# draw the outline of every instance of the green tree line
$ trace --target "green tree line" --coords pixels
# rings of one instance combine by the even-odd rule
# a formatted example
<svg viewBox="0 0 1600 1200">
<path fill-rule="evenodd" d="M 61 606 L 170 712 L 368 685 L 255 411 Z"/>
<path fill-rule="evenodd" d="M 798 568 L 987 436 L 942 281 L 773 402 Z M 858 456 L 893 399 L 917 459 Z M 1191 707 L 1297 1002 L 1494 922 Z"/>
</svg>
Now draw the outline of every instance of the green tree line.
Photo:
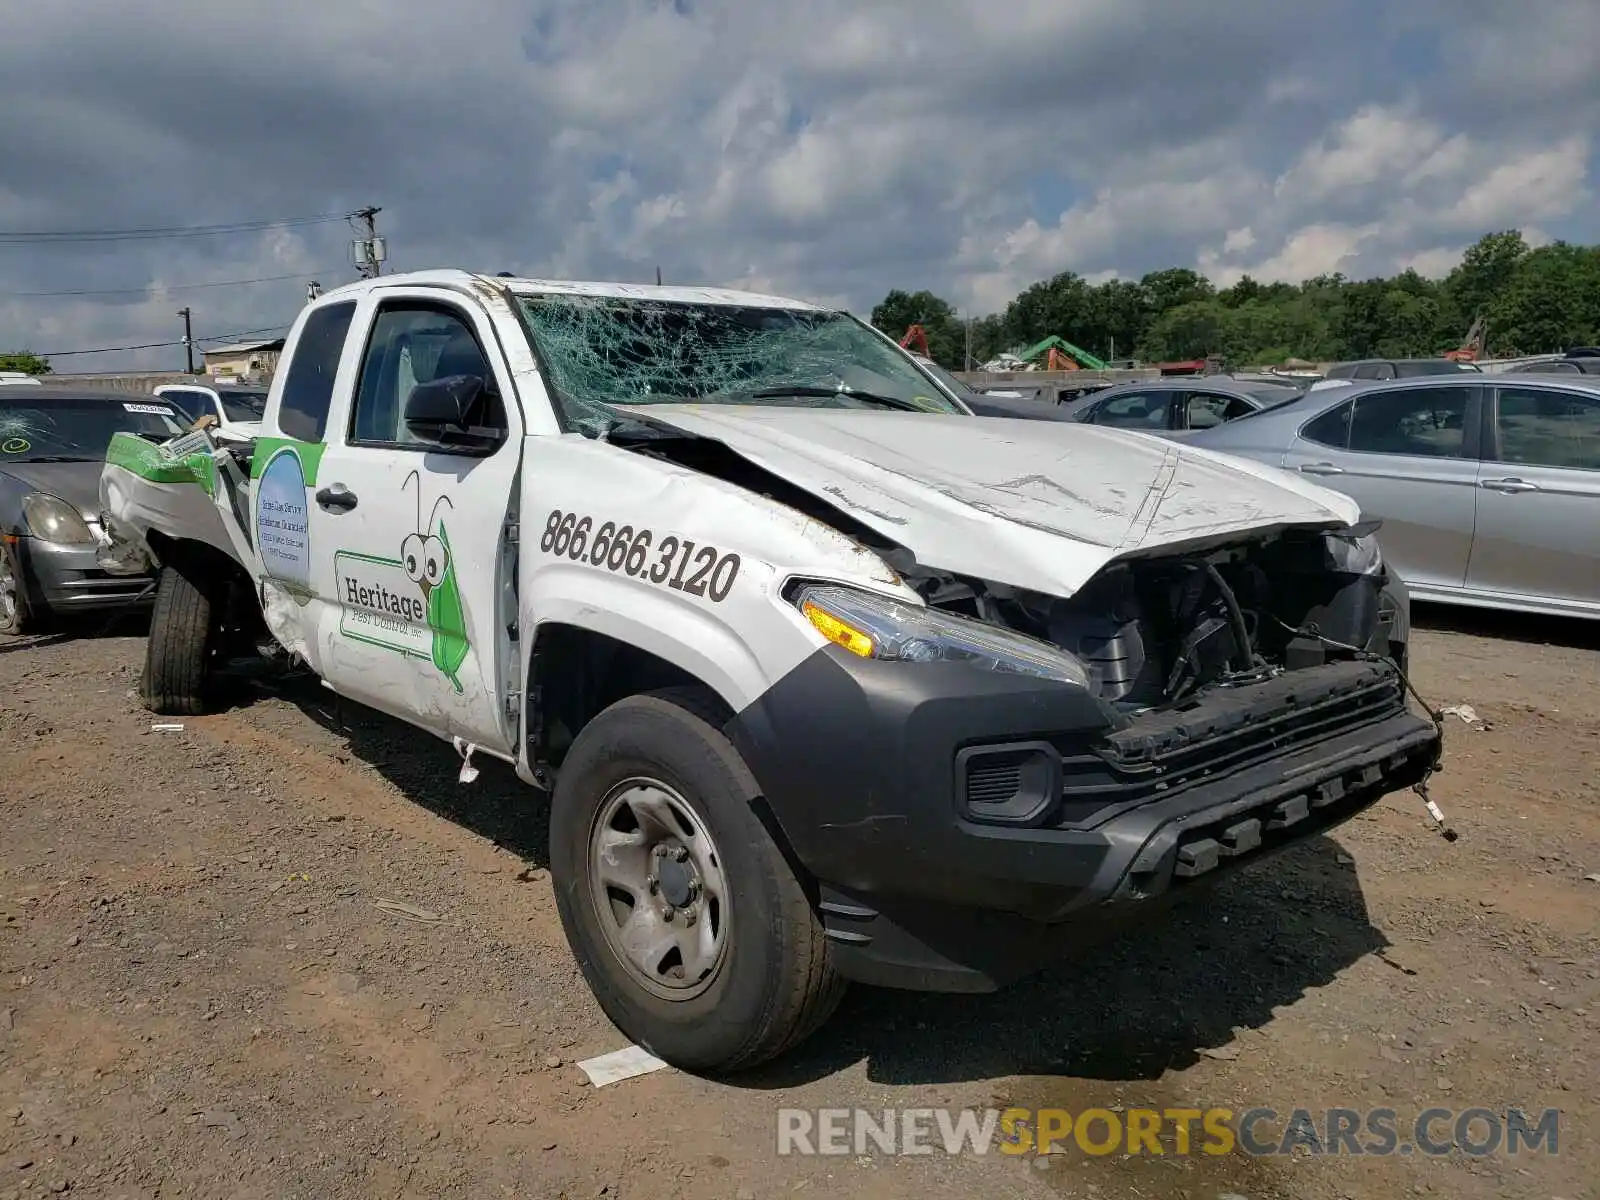
<svg viewBox="0 0 1600 1200">
<path fill-rule="evenodd" d="M 1410 269 L 1392 277 L 1355 280 L 1333 273 L 1296 284 L 1259 282 L 1247 276 L 1221 290 L 1195 270 L 1175 268 L 1151 272 L 1136 282 L 1118 279 L 1094 286 L 1070 270 L 1029 286 L 997 313 L 970 321 L 970 353 L 974 365 L 1056 335 L 1108 360 L 1175 361 L 1220 355 L 1229 366 L 1279 364 L 1292 357 L 1315 362 L 1381 357 L 1433 357 L 1460 346 L 1475 318 L 1484 317 L 1488 327 L 1487 353 L 1503 357 L 1558 351 L 1574 345 L 1600 345 L 1600 247 L 1557 242 L 1531 249 L 1519 230 L 1489 233 L 1466 251 L 1460 263 L 1443 279 L 1428 279 Z M 898 341 L 914 323 L 926 330 L 931 356 L 949 368 L 963 367 L 969 330 L 950 303 L 929 291 L 892 290 L 872 312 L 872 323 Z"/>
<path fill-rule="evenodd" d="M 33 375 L 49 374 L 52 368 L 46 359 L 26 351 L 9 352 L 0 352 L 0 371 L 13 371 Z"/>
</svg>

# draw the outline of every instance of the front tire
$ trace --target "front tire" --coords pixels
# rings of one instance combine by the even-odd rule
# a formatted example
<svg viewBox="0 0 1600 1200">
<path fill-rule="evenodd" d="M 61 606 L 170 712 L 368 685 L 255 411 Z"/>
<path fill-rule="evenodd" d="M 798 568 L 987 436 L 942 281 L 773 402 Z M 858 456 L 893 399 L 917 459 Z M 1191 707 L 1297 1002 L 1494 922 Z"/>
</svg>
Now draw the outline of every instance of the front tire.
<svg viewBox="0 0 1600 1200">
<path fill-rule="evenodd" d="M 818 1028 L 838 1004 L 844 983 L 832 968 L 822 928 L 802 885 L 753 807 L 759 789 L 737 752 L 692 697 L 668 692 L 625 698 L 599 714 L 581 731 L 563 762 L 552 803 L 551 867 L 563 927 L 587 981 L 605 1013 L 624 1033 L 655 1056 L 686 1070 L 727 1072 L 752 1067 L 786 1050 Z"/>
<path fill-rule="evenodd" d="M 161 570 L 147 644 L 146 664 L 141 681 L 141 698 L 146 709 L 158 715 L 198 715 L 205 712 L 210 693 L 213 652 L 217 639 L 218 624 L 211 588 L 202 585 L 197 567 L 168 563 Z"/>
<path fill-rule="evenodd" d="M 15 546 L 0 541 L 0 633 L 17 635 L 33 632 L 39 625 L 38 614 L 30 603 L 27 579 Z"/>
</svg>

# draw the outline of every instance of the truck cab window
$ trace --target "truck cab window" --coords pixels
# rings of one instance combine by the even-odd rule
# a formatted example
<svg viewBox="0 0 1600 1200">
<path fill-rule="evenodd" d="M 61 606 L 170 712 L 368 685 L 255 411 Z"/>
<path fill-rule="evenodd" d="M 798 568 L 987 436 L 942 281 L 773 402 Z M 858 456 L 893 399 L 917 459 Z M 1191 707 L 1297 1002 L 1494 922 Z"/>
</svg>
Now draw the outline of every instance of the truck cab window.
<svg viewBox="0 0 1600 1200">
<path fill-rule="evenodd" d="M 415 385 L 453 376 L 470 375 L 483 379 L 490 408 L 483 420 L 484 425 L 505 427 L 503 411 L 492 395 L 496 390 L 493 372 L 470 325 L 457 311 L 435 304 L 397 303 L 383 306 L 378 313 L 365 352 L 349 434 L 352 443 L 433 447 L 406 428 L 404 417 L 405 404 Z"/>
<path fill-rule="evenodd" d="M 337 368 L 356 306 L 354 302 L 341 302 L 313 311 L 307 319 L 292 353 L 277 416 L 278 428 L 285 436 L 303 441 L 320 442 L 324 436 Z"/>
</svg>

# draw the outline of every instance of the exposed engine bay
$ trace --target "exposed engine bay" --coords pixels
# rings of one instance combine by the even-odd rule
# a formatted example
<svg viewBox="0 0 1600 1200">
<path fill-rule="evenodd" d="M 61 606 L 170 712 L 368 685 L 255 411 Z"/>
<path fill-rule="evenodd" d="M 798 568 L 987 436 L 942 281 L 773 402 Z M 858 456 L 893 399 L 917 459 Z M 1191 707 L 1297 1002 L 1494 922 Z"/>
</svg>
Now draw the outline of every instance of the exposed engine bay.
<svg viewBox="0 0 1600 1200">
<path fill-rule="evenodd" d="M 718 477 L 818 518 L 879 554 L 933 608 L 1000 626 L 1055 645 L 1082 661 L 1100 698 L 1128 712 L 1179 705 L 1212 688 L 1258 682 L 1274 674 L 1388 651 L 1383 612 L 1383 577 L 1361 529 L 1331 532 L 1305 528 L 1252 536 L 1201 552 L 1133 557 L 1112 564 L 1068 599 L 934 569 L 834 504 L 757 465 L 718 441 L 692 437 L 657 436 L 619 439 L 632 449 Z"/>
<path fill-rule="evenodd" d="M 1111 566 L 1070 599 L 1053 598 L 993 584 L 911 569 L 905 576 L 931 606 L 1000 625 L 1056 645 L 1083 662 L 1102 700 L 1134 710 L 1175 705 L 1209 687 L 1257 682 L 1273 673 L 1388 651 L 1380 610 L 1382 575 L 1349 569 L 1348 539 L 1315 531 L 1293 532 L 1201 554 L 1128 560 Z"/>
</svg>

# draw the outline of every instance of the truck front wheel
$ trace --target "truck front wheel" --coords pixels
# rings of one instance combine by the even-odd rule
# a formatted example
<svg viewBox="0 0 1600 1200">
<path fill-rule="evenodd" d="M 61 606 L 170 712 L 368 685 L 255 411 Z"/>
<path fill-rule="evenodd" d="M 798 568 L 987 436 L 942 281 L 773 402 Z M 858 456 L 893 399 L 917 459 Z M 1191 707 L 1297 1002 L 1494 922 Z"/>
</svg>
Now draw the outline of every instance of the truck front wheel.
<svg viewBox="0 0 1600 1200">
<path fill-rule="evenodd" d="M 832 969 L 820 922 L 781 850 L 754 811 L 757 784 L 730 742 L 700 712 L 692 696 L 667 692 L 626 698 L 602 712 L 581 731 L 562 764 L 554 796 L 551 829 L 551 869 L 564 928 L 584 975 L 604 1011 L 625 1034 L 663 1060 L 688 1070 L 731 1071 L 754 1066 L 803 1039 L 831 1015 L 844 983 Z"/>
<path fill-rule="evenodd" d="M 198 715 L 205 711 L 218 624 L 212 594 L 216 588 L 207 584 L 193 564 L 168 563 L 161 570 L 147 644 L 146 664 L 141 681 L 141 698 L 146 709 L 159 715 Z"/>
</svg>

